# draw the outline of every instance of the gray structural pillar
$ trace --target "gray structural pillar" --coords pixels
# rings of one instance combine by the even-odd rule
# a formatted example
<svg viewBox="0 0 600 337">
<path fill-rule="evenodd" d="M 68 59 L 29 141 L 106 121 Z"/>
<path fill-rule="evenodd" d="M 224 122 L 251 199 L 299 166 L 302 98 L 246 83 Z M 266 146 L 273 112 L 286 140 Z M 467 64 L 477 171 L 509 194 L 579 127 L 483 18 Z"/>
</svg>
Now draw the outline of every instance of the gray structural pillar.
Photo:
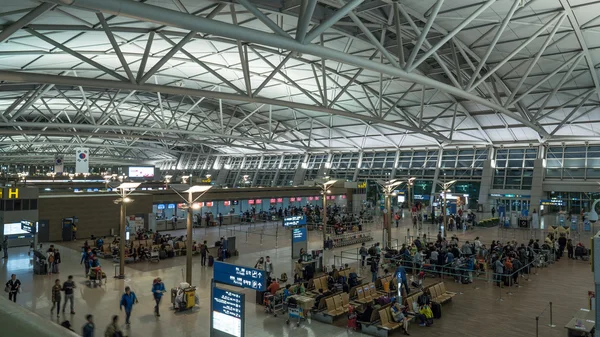
<svg viewBox="0 0 600 337">
<path fill-rule="evenodd" d="M 300 185 L 304 182 L 304 178 L 306 174 L 307 169 L 306 169 L 309 157 L 309 155 L 305 153 L 305 156 L 299 167 L 296 170 L 293 181 L 293 185 L 296 186 Z"/>
<path fill-rule="evenodd" d="M 543 183 L 545 171 L 544 163 L 545 161 L 545 146 L 540 146 L 538 150 L 538 155 L 534 163 L 534 168 L 532 180 L 531 194 L 530 205 L 530 213 L 535 209 L 539 214 L 539 210 L 540 200 L 544 199 Z"/>
<path fill-rule="evenodd" d="M 484 161 L 483 166 L 483 170 L 481 179 L 479 199 L 479 204 L 483 205 L 483 212 L 488 214 L 491 210 L 489 203 L 489 194 L 492 187 L 495 167 L 494 168 L 495 159 L 489 159 Z M 495 152 L 493 148 L 490 148 L 489 151 L 488 158 L 495 158 Z"/>
</svg>

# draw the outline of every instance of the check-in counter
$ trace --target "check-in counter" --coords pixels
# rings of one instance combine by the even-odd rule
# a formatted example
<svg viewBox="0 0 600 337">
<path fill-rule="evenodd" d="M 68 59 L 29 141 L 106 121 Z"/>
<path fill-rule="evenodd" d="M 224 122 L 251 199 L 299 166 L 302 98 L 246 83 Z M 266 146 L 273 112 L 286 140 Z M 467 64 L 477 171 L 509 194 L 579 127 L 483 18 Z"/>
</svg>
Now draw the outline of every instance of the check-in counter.
<svg viewBox="0 0 600 337">
<path fill-rule="evenodd" d="M 228 215 L 223 215 L 223 225 L 228 225 L 239 224 L 240 222 L 240 215 L 230 214 Z"/>
<path fill-rule="evenodd" d="M 156 231 L 174 230 L 173 229 L 172 224 L 172 220 L 157 220 L 156 223 Z M 185 229 L 187 225 L 187 219 L 178 219 L 177 222 L 176 229 Z"/>
</svg>

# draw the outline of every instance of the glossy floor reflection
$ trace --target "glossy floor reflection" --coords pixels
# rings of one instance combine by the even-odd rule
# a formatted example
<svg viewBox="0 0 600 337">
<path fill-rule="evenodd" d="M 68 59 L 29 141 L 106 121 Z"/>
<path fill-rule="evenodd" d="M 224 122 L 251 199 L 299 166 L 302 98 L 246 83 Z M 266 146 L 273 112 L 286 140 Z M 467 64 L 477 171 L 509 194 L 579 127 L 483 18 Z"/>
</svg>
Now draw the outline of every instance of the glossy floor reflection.
<svg viewBox="0 0 600 337">
<path fill-rule="evenodd" d="M 213 268 L 201 267 L 199 258 L 194 258 L 193 281 L 198 287 L 200 306 L 193 311 L 175 313 L 170 309 L 169 296 L 164 296 L 160 319 L 153 316 L 152 280 L 160 275 L 168 289 L 182 281 L 184 275 L 185 257 L 164 260 L 156 264 L 143 263 L 126 266 L 126 280 L 115 280 L 112 261 L 102 260 L 102 265 L 109 278 L 107 284 L 96 288 L 90 288 L 84 282 L 84 269 L 80 264 L 80 256 L 77 248 L 83 241 L 65 244 L 55 244 L 61 251 L 63 262 L 60 267 L 60 274 L 43 276 L 33 275 L 31 261 L 25 248 L 10 248 L 8 261 L 0 261 L 0 280 L 7 280 L 11 273 L 16 273 L 23 284 L 23 291 L 19 296 L 17 303 L 55 322 L 57 317 L 50 315 L 50 290 L 55 278 L 65 280 L 68 275 L 74 275 L 77 286 L 75 298 L 75 315 L 59 318 L 71 320 L 76 331 L 80 332 L 85 314 L 90 313 L 96 317 L 96 336 L 102 336 L 111 316 L 119 313 L 119 300 L 125 286 L 130 286 L 141 301 L 134 309 L 129 337 L 165 337 L 170 336 L 209 337 L 210 282 Z M 562 260 L 549 268 L 543 269 L 521 288 L 513 290 L 513 296 L 503 292 L 504 300 L 499 302 L 500 290 L 483 281 L 475 285 L 463 285 L 447 282 L 447 289 L 464 292 L 449 305 L 444 307 L 444 317 L 428 329 L 412 325 L 409 332 L 416 336 L 482 336 L 481 329 L 486 328 L 485 337 L 521 336 L 533 333 L 534 319 L 551 300 L 555 303 L 556 328 L 545 331 L 544 336 L 564 335 L 562 327 L 573 310 L 586 306 L 587 291 L 593 288 L 592 277 L 587 262 Z M 260 256 L 270 255 L 274 261 L 275 273 L 286 272 L 290 277 L 292 266 L 289 232 L 273 226 L 251 228 L 237 226 L 236 233 L 240 255 L 227 261 L 252 267 Z M 334 325 L 308 321 L 299 327 L 285 325 L 285 317 L 266 316 L 262 307 L 253 304 L 255 295 L 246 290 L 246 336 L 301 337 L 318 336 L 337 337 L 362 334 L 345 330 L 345 318 Z M 455 232 L 461 241 L 480 236 L 484 243 L 499 238 L 524 241 L 532 235 L 530 231 L 505 232 L 492 228 L 463 232 Z M 351 254 L 357 247 L 338 248 L 330 256 L 329 265 L 335 260 L 336 264 L 353 262 Z M 215 241 L 226 232 L 226 228 L 195 231 L 194 239 Z M 412 225 L 403 222 L 399 229 L 393 228 L 393 237 L 400 242 L 406 241 L 407 228 L 413 236 Z M 321 232 L 309 232 L 310 249 L 321 246 Z M 420 234 L 437 235 L 437 227 L 426 224 Z M 373 228 L 376 241 L 381 241 L 381 229 Z M 264 239 L 276 233 L 278 239 Z M 561 285 L 561 291 L 557 291 L 555 284 Z M 344 259 L 340 260 L 341 251 L 344 251 Z M 250 233 L 246 243 L 245 231 Z M 264 237 L 261 245 L 260 232 Z"/>
</svg>

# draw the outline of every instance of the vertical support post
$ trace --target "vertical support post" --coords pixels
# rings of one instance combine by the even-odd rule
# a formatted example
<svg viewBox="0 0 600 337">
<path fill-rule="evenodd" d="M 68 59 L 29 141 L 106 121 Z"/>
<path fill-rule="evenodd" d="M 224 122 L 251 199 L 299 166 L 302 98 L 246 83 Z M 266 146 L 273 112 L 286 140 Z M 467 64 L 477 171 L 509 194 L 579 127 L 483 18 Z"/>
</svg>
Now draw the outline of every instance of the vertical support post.
<svg viewBox="0 0 600 337">
<path fill-rule="evenodd" d="M 552 302 L 549 302 L 550 309 L 549 314 L 550 318 L 550 322 L 548 326 L 552 328 L 556 327 L 557 326 L 553 324 L 553 306 Z"/>
<path fill-rule="evenodd" d="M 323 186 L 322 196 L 323 208 L 323 229 L 322 227 L 323 235 L 323 261 L 322 265 L 325 269 L 327 265 L 326 252 L 326 246 L 327 236 L 326 232 L 327 218 L 327 203 L 326 199 L 327 195 L 327 187 Z"/>
<path fill-rule="evenodd" d="M 536 337 L 539 337 L 539 316 L 536 316 Z"/>
<path fill-rule="evenodd" d="M 192 247 L 193 243 L 192 236 L 192 229 L 193 221 L 192 217 L 193 210 L 192 206 L 193 200 L 192 193 L 191 190 L 188 194 L 188 198 L 187 202 L 188 206 L 187 221 L 187 226 L 186 231 L 187 229 L 186 252 L 186 282 L 192 286 Z M 190 185 L 192 181 L 190 176 Z"/>
<path fill-rule="evenodd" d="M 387 235 L 386 242 L 386 247 L 391 248 L 392 237 L 391 236 L 391 228 L 392 218 L 391 207 L 390 192 L 392 191 L 386 191 L 385 197 L 386 217 L 386 223 L 387 221 L 386 228 Z M 388 187 L 386 188 L 390 188 L 392 187 Z"/>
<path fill-rule="evenodd" d="M 124 279 L 125 257 L 125 241 L 126 237 L 125 210 L 126 205 L 125 204 L 125 190 L 121 189 L 121 197 L 120 220 L 120 230 L 119 253 L 119 272 L 118 279 Z"/>
</svg>

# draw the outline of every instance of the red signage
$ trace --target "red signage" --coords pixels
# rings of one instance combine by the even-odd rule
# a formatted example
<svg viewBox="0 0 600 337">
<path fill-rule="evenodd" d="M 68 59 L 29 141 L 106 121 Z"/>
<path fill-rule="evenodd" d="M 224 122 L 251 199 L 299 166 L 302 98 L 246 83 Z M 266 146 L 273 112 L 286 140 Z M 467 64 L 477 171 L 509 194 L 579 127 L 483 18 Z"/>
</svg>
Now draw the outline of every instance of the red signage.
<svg viewBox="0 0 600 337">
<path fill-rule="evenodd" d="M 310 201 L 313 201 L 314 199 L 314 197 L 308 197 L 309 202 Z"/>
<path fill-rule="evenodd" d="M 273 198 L 271 198 L 270 201 L 270 203 L 276 203 L 277 201 L 277 199 Z"/>
<path fill-rule="evenodd" d="M 250 205 L 254 205 L 254 200 L 248 200 L 248 204 Z"/>
<path fill-rule="evenodd" d="M 282 203 L 283 202 L 283 198 L 277 198 L 277 203 Z"/>
<path fill-rule="evenodd" d="M 185 208 L 186 206 L 186 204 L 184 203 L 179 203 L 177 206 L 177 208 L 182 209 L 180 208 Z"/>
<path fill-rule="evenodd" d="M 320 199 L 320 197 L 319 196 L 315 196 L 314 199 L 315 201 L 319 201 Z"/>
<path fill-rule="evenodd" d="M 213 207 L 213 202 L 206 202 L 206 207 Z"/>
<path fill-rule="evenodd" d="M 295 198 L 290 198 L 290 202 L 295 202 Z"/>
<path fill-rule="evenodd" d="M 342 195 L 342 197 L 341 195 L 342 199 L 346 199 L 346 195 Z"/>
<path fill-rule="evenodd" d="M 296 198 L 297 203 L 298 202 L 301 202 L 303 200 L 301 199 L 303 198 L 300 197 Z"/>
<path fill-rule="evenodd" d="M 255 202 L 257 204 L 262 204 L 262 199 L 256 199 Z"/>
<path fill-rule="evenodd" d="M 231 205 L 231 201 L 224 201 L 224 206 L 230 206 Z"/>
</svg>

